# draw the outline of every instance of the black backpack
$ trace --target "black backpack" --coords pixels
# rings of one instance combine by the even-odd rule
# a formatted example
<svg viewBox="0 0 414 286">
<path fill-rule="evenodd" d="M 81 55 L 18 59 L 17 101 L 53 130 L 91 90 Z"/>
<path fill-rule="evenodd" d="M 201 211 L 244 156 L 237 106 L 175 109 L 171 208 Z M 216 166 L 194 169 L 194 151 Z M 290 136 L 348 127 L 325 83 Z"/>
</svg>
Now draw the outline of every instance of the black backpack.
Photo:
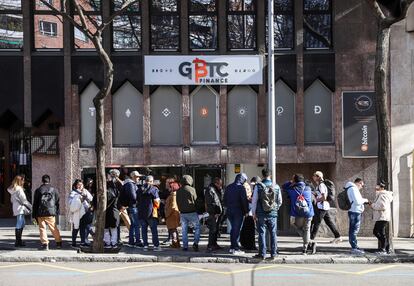
<svg viewBox="0 0 414 286">
<path fill-rule="evenodd" d="M 335 196 L 336 191 L 335 184 L 330 180 L 329 179 L 325 179 L 323 182 L 327 188 L 328 191 L 327 200 L 329 202 L 330 206 L 334 208 L 336 207 Z"/>
<path fill-rule="evenodd" d="M 350 202 L 348 195 L 348 189 L 352 187 L 347 187 L 349 188 L 344 188 L 344 190 L 338 194 L 337 199 L 338 203 L 338 207 L 342 210 L 348 211 L 351 207 L 352 206 L 352 202 Z"/>
<path fill-rule="evenodd" d="M 271 187 L 267 186 L 260 182 L 261 183 L 257 183 L 259 194 L 258 192 L 260 202 L 263 210 L 264 212 L 268 213 L 274 210 L 276 210 L 277 211 L 279 207 L 276 201 L 279 194 Z"/>
</svg>

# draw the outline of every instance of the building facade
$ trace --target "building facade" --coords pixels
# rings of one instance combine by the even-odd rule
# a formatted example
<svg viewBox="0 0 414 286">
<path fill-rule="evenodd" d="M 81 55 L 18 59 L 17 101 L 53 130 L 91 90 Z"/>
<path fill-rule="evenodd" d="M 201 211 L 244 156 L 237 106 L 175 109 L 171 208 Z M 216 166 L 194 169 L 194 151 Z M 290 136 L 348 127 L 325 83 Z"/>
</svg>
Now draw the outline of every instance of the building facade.
<svg viewBox="0 0 414 286">
<path fill-rule="evenodd" d="M 112 94 L 105 101 L 105 120 L 106 160 L 108 167 L 119 167 L 126 171 L 134 169 L 153 174 L 162 181 L 168 175 L 189 173 L 194 175 L 198 191 L 215 176 L 221 176 L 228 184 L 240 170 L 251 176 L 259 175 L 267 160 L 267 83 L 266 68 L 262 70 L 263 84 L 244 84 L 167 85 L 145 85 L 145 56 L 213 56 L 225 60 L 233 56 L 261 56 L 266 60 L 267 50 L 266 28 L 267 18 L 266 1 L 254 0 L 143 0 L 115 19 L 103 36 L 103 44 L 114 64 L 115 73 Z M 2 0 L 0 4 L 1 33 L 0 70 L 0 110 L 1 200 L 3 217 L 10 215 L 6 188 L 15 173 L 24 172 L 32 179 L 32 189 L 38 185 L 42 174 L 50 174 L 62 197 L 66 197 L 75 178 L 93 176 L 95 161 L 95 120 L 92 99 L 103 83 L 103 67 L 88 38 L 82 33 L 38 1 Z M 360 129 L 344 137 L 343 99 L 354 94 L 363 95 L 373 91 L 375 53 L 376 23 L 372 12 L 363 0 L 336 1 L 332 0 L 275 0 L 275 61 L 277 182 L 281 184 L 295 173 L 302 173 L 309 179 L 315 170 L 321 171 L 341 189 L 345 182 L 361 176 L 367 183 L 366 197 L 373 199 L 376 180 L 376 159 L 363 155 L 368 149 L 368 144 L 355 156 L 344 151 L 343 143 L 354 137 L 360 142 Z M 105 1 L 83 0 L 82 4 L 89 18 L 101 21 L 119 8 L 123 0 Z M 287 205 L 281 209 L 279 230 L 291 233 Z M 337 221 L 342 233 L 346 235 L 348 225 L 346 212 L 337 211 Z M 363 219 L 362 233 L 371 235 L 373 225 L 369 209 Z M 60 8 L 60 0 L 50 0 L 50 4 Z M 400 188 L 400 194 L 411 191 Z M 394 209 L 395 216 L 402 215 Z"/>
</svg>

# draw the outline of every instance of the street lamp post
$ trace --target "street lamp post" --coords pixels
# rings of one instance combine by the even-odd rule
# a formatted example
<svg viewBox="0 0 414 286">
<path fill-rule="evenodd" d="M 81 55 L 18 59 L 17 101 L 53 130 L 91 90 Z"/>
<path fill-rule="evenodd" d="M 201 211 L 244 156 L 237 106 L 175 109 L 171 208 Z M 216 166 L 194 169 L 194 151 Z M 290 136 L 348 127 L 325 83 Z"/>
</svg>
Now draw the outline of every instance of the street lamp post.
<svg viewBox="0 0 414 286">
<path fill-rule="evenodd" d="M 276 182 L 276 148 L 275 107 L 275 102 L 274 79 L 275 78 L 274 71 L 274 24 L 274 0 L 268 0 L 268 168 L 271 169 L 273 182 Z"/>
</svg>

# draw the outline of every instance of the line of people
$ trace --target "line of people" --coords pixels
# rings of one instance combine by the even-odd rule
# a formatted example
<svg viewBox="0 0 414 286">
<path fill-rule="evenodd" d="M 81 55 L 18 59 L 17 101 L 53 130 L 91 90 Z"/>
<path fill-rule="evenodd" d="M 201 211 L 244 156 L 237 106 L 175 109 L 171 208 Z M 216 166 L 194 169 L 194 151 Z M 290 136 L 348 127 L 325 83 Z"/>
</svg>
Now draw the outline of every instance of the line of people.
<svg viewBox="0 0 414 286">
<path fill-rule="evenodd" d="M 290 215 L 297 230 L 303 241 L 302 254 L 316 253 L 316 236 L 323 219 L 334 235 L 333 244 L 343 241 L 329 211 L 330 203 L 329 180 L 325 180 L 322 172 L 316 171 L 313 176 L 315 187 L 300 174 L 296 174 L 280 188 L 272 179 L 270 170 L 262 169 L 262 178 L 253 177 L 249 184 L 247 176 L 243 173 L 238 174 L 233 182 L 223 189 L 223 184 L 221 178 L 214 178 L 211 184 L 198 197 L 191 176 L 185 174 L 180 181 L 173 177 L 166 179 L 167 194 L 164 204 L 165 217 L 169 235 L 167 240 L 173 248 L 181 248 L 178 230 L 180 223 L 182 230 L 182 251 L 189 251 L 188 231 L 191 226 L 195 235 L 192 245 L 193 251 L 199 251 L 200 233 L 200 219 L 204 219 L 209 231 L 207 251 L 211 253 L 222 248 L 217 243 L 224 216 L 230 226 L 230 253 L 237 255 L 243 254 L 242 248 L 256 250 L 255 230 L 258 234 L 258 251 L 256 259 L 266 259 L 267 250 L 270 246 L 270 255 L 267 259 L 273 259 L 278 255 L 277 242 L 277 231 L 278 211 L 282 204 L 282 192 L 285 192 L 290 201 Z M 161 201 L 158 188 L 154 184 L 154 176 L 144 176 L 137 171 L 133 171 L 128 178 L 122 181 L 118 170 L 112 168 L 107 175 L 107 206 L 104 238 L 105 248 L 120 248 L 120 214 L 128 213 L 129 239 L 127 246 L 149 250 L 148 227 L 152 235 L 152 251 L 161 251 L 158 233 L 158 215 Z M 32 214 L 39 226 L 41 249 L 46 250 L 50 248 L 46 230 L 47 224 L 55 239 L 57 248 L 62 248 L 62 241 L 55 217 L 59 215 L 59 193 L 50 183 L 50 177 L 45 174 L 42 178 L 42 185 L 34 192 L 33 207 L 27 200 L 23 190 L 24 176 L 16 176 L 8 190 L 13 204 L 13 212 L 16 217 L 16 247 L 25 246 L 22 237 L 25 215 Z M 365 185 L 362 179 L 358 178 L 353 182 L 347 182 L 344 187 L 350 206 L 348 211 L 349 223 L 349 240 L 352 254 L 364 254 L 363 250 L 359 248 L 357 238 L 365 205 L 372 208 L 375 223 L 374 234 L 379 240 L 378 254 L 386 254 L 390 252 L 388 235 L 391 212 L 392 193 L 386 190 L 384 183 L 377 185 L 375 201 L 371 202 L 361 196 L 361 191 Z M 93 213 L 96 206 L 96 198 L 90 191 L 92 181 L 88 180 L 85 187 L 81 180 L 75 180 L 68 198 L 68 206 L 69 216 L 72 227 L 72 246 L 77 247 L 76 239 L 80 232 L 81 246 L 91 245 L 87 237 L 93 233 Z M 266 238 L 267 231 L 270 237 L 269 244 Z"/>
</svg>

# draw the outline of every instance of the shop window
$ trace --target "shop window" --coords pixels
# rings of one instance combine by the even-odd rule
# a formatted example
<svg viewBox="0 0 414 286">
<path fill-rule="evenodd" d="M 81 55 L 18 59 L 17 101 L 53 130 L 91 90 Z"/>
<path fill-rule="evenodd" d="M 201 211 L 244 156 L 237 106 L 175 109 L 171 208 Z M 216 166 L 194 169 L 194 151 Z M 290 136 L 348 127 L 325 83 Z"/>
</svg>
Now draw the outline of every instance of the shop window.
<svg viewBox="0 0 414 286">
<path fill-rule="evenodd" d="M 21 50 L 23 47 L 23 17 L 21 9 L 21 0 L 10 0 L 6 1 L 2 0 L 4 1 L 0 1 L 0 49 L 16 49 Z"/>
<path fill-rule="evenodd" d="M 208 87 L 202 86 L 193 93 L 191 97 L 191 134 L 193 144 L 215 144 L 219 142 L 219 98 L 216 92 Z"/>
<path fill-rule="evenodd" d="M 128 146 L 141 146 L 143 143 L 143 96 L 133 85 L 127 82 L 113 95 L 113 146 L 117 147 Z"/>
<path fill-rule="evenodd" d="M 151 16 L 151 47 L 153 51 L 176 51 L 179 49 L 180 31 L 180 24 L 179 1 L 175 0 L 151 0 L 151 8 L 150 12 Z"/>
<path fill-rule="evenodd" d="M 99 89 L 92 81 L 80 95 L 80 122 L 81 126 L 80 139 L 80 143 L 81 147 L 94 147 L 96 138 L 95 132 L 96 128 L 96 110 L 93 103 L 93 99 L 99 91 Z"/>
<path fill-rule="evenodd" d="M 229 50 L 252 50 L 256 49 L 256 0 L 228 0 L 227 5 L 228 3 L 227 20 L 228 46 Z"/>
<path fill-rule="evenodd" d="M 43 3 L 39 0 L 36 0 L 35 4 L 34 19 L 34 48 L 41 50 L 59 49 L 63 49 L 63 19 L 50 9 L 47 5 Z M 52 0 L 47 2 L 58 10 L 62 8 L 60 0 Z"/>
<path fill-rule="evenodd" d="M 332 47 L 332 15 L 331 0 L 304 0 L 304 15 L 303 19 L 304 31 L 304 47 L 307 49 L 328 49 Z"/>
<path fill-rule="evenodd" d="M 276 143 L 282 145 L 290 145 L 295 144 L 296 133 L 295 122 L 295 94 L 282 80 L 276 81 L 275 89 L 276 109 L 275 107 L 276 117 Z"/>
<path fill-rule="evenodd" d="M 234 87 L 228 95 L 227 109 L 228 121 L 228 144 L 257 144 L 257 103 L 257 94 L 250 87 Z"/>
<path fill-rule="evenodd" d="M 151 114 L 151 141 L 152 145 L 182 145 L 182 102 L 181 95 L 178 91 L 171 87 L 161 86 L 150 96 Z"/>
<path fill-rule="evenodd" d="M 218 34 L 217 33 L 217 9 L 216 0 L 189 0 L 189 22 L 190 44 L 190 48 L 193 50 L 213 50 L 217 49 Z"/>
<path fill-rule="evenodd" d="M 135 3 L 125 12 L 121 15 L 115 18 L 112 25 L 113 31 L 113 50 L 141 50 L 141 14 L 140 3 Z M 126 0 L 115 0 L 113 8 L 114 8 L 114 12 L 118 11 Z"/>
<path fill-rule="evenodd" d="M 274 0 L 274 46 L 276 50 L 292 50 L 294 47 L 295 32 L 294 21 L 294 0 Z M 266 43 L 268 46 L 268 22 L 267 1 L 266 4 Z"/>
<path fill-rule="evenodd" d="M 329 143 L 333 143 L 332 130 L 332 93 L 323 83 L 317 80 L 305 91 L 304 100 L 304 109 L 305 131 L 305 144 Z"/>
</svg>

